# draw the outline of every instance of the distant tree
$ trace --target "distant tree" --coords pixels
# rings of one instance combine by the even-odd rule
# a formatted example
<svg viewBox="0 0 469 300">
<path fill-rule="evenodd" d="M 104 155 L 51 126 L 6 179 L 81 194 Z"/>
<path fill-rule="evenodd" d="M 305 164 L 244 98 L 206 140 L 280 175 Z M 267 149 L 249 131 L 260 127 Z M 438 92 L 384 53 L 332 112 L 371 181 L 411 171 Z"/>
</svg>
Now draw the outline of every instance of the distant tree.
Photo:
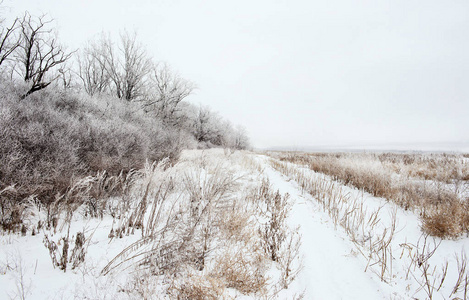
<svg viewBox="0 0 469 300">
<path fill-rule="evenodd" d="M 15 53 L 15 70 L 29 85 L 29 90 L 21 97 L 24 98 L 30 94 L 45 88 L 60 76 L 60 74 L 53 77 L 48 76 L 52 69 L 63 64 L 71 57 L 72 53 L 67 53 L 57 42 L 57 36 L 52 29 L 47 29 L 52 20 L 46 20 L 44 15 L 34 19 L 27 11 L 19 22 L 20 42 Z"/>
<path fill-rule="evenodd" d="M 200 106 L 197 112 L 193 121 L 192 130 L 194 136 L 201 146 L 203 147 L 222 146 L 224 141 L 224 133 L 222 120 L 218 114 L 212 112 L 209 107 L 205 106 Z"/>
<path fill-rule="evenodd" d="M 97 42 L 89 42 L 87 46 L 82 50 L 78 56 L 78 74 L 83 84 L 85 90 L 90 96 L 97 94 L 103 93 L 109 90 L 110 84 L 110 75 L 107 70 L 106 65 L 106 60 L 105 56 L 108 48 L 106 43 L 111 43 L 104 36 Z"/>
<path fill-rule="evenodd" d="M 238 150 L 247 149 L 250 147 L 250 144 L 245 127 L 239 126 L 235 129 L 234 134 L 234 143 L 233 148 Z"/>
<path fill-rule="evenodd" d="M 180 110 L 180 105 L 181 101 L 191 94 L 195 87 L 193 83 L 182 78 L 178 75 L 172 72 L 166 64 L 153 66 L 149 86 L 149 92 L 144 104 L 145 111 L 151 111 L 155 113 L 158 118 L 162 119 L 164 123 L 174 125 L 181 122 L 182 114 L 177 114 Z"/>
<path fill-rule="evenodd" d="M 193 128 L 194 130 L 194 135 L 197 141 L 200 142 L 204 142 L 209 141 L 212 135 L 211 133 L 210 122 L 210 111 L 208 107 L 200 106 L 197 112 L 197 114 L 194 120 Z"/>
<path fill-rule="evenodd" d="M 126 32 L 120 35 L 120 41 L 117 50 L 110 38 L 102 37 L 100 43 L 99 53 L 95 56 L 102 67 L 104 67 L 112 85 L 111 88 L 117 97 L 123 99 L 130 101 L 134 101 L 143 99 L 146 89 L 146 85 L 152 64 L 151 60 L 148 56 L 143 46 L 137 42 L 137 35 Z"/>
</svg>

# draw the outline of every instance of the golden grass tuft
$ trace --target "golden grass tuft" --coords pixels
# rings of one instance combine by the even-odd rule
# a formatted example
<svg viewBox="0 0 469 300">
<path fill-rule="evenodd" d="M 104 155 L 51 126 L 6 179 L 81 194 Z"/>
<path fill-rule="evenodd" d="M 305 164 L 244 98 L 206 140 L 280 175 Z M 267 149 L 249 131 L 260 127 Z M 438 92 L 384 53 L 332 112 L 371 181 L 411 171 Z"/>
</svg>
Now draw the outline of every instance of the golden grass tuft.
<svg viewBox="0 0 469 300">
<path fill-rule="evenodd" d="M 258 251 L 250 249 L 249 252 L 242 250 L 237 252 L 229 250 L 223 255 L 218 257 L 215 261 L 214 267 L 211 276 L 224 283 L 227 288 L 233 288 L 244 294 L 257 294 L 261 295 L 266 293 L 266 287 L 268 283 L 268 278 L 265 273 L 265 258 Z"/>
<path fill-rule="evenodd" d="M 422 230 L 426 233 L 436 237 L 445 238 L 457 237 L 459 235 L 463 232 L 469 232 L 469 221 L 468 206 L 458 202 L 452 202 L 445 205 L 441 205 L 426 212 L 422 217 Z"/>
<path fill-rule="evenodd" d="M 215 278 L 209 276 L 205 276 L 190 274 L 181 282 L 173 282 L 168 289 L 168 293 L 171 299 L 190 300 L 214 300 L 221 299 L 224 291 L 224 286 L 222 282 Z"/>
</svg>

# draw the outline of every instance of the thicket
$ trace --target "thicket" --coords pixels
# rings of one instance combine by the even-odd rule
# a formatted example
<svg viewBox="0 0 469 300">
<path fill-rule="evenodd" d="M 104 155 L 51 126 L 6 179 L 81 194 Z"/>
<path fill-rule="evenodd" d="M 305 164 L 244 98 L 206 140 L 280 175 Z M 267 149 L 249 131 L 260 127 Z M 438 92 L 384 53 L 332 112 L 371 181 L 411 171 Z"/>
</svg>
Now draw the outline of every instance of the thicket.
<svg viewBox="0 0 469 300">
<path fill-rule="evenodd" d="M 194 85 L 179 76 L 164 64 L 156 64 L 134 35 L 123 33 L 117 45 L 110 39 L 104 36 L 78 51 L 68 51 L 60 43 L 50 20 L 47 16 L 35 17 L 26 13 L 9 24 L 0 17 L 0 228 L 7 230 L 19 230 L 22 220 L 22 215 L 28 201 L 33 200 L 48 205 L 57 201 L 70 191 L 74 181 L 104 171 L 111 175 L 127 174 L 130 170 L 142 168 L 146 161 L 159 161 L 165 158 L 176 161 L 182 149 L 217 147 L 244 149 L 250 145 L 243 129 L 236 129 L 228 122 L 206 107 L 198 107 L 183 100 L 193 92 Z"/>
</svg>

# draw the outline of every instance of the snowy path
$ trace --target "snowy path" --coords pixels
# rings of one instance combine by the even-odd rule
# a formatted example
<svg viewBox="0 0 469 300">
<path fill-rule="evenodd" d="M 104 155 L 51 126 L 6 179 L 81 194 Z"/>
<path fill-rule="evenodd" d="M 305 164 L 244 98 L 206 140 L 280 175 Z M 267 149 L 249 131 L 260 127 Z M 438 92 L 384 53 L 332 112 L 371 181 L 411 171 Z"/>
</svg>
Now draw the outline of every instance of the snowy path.
<svg viewBox="0 0 469 300">
<path fill-rule="evenodd" d="M 299 225 L 302 239 L 303 269 L 296 281 L 292 283 L 291 290 L 305 291 L 305 299 L 380 299 L 389 298 L 389 291 L 385 292 L 388 287 L 374 279 L 372 274 L 363 272 L 367 264 L 361 256 L 357 256 L 353 245 L 348 239 L 344 232 L 335 229 L 327 214 L 321 211 L 320 207 L 309 196 L 303 195 L 296 183 L 292 181 L 287 181 L 284 176 L 274 170 L 264 162 L 265 168 L 264 175 L 268 177 L 273 189 L 278 190 L 283 194 L 288 193 L 295 203 L 290 214 L 290 224 L 293 228 Z"/>
</svg>

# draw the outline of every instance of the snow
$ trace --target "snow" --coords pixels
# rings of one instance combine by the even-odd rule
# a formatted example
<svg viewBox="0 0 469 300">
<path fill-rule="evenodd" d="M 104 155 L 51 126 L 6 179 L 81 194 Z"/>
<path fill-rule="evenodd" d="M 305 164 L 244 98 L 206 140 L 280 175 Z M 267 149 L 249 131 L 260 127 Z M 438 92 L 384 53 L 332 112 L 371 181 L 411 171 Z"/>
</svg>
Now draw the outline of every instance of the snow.
<svg viewBox="0 0 469 300">
<path fill-rule="evenodd" d="M 421 286 L 422 279 L 419 267 L 411 266 L 412 276 L 406 276 L 411 262 L 410 257 L 423 242 L 419 218 L 412 212 L 406 211 L 383 199 L 377 198 L 347 186 L 340 186 L 344 193 L 355 199 L 360 199 L 365 207 L 367 216 L 379 209 L 380 224 L 373 229 L 374 236 L 392 225 L 392 212 L 395 211 L 397 220 L 396 231 L 391 243 L 392 257 L 391 275 L 386 281 L 380 280 L 378 265 L 371 266 L 366 254 L 366 243 L 354 242 L 343 227 L 337 226 L 323 207 L 315 198 L 303 190 L 295 180 L 280 173 L 270 165 L 268 157 L 258 154 L 238 151 L 234 155 L 218 149 L 206 151 L 192 150 L 184 153 L 179 163 L 174 168 L 187 173 L 198 172 L 201 177 L 207 176 L 197 167 L 209 162 L 222 168 L 246 184 L 257 184 L 264 178 L 268 179 L 273 190 L 278 190 L 282 195 L 289 194 L 292 205 L 288 221 L 289 228 L 297 228 L 301 238 L 300 250 L 302 269 L 296 278 L 287 289 L 278 291 L 275 297 L 279 299 L 293 299 L 302 295 L 306 299 L 424 299 L 429 297 Z M 71 236 L 83 230 L 86 237 L 90 237 L 85 262 L 76 269 L 65 272 L 53 267 L 49 253 L 43 242 L 45 234 L 57 242 L 68 233 L 65 229 L 56 233 L 42 230 L 36 236 L 2 233 L 0 237 L 0 299 L 21 299 L 24 291 L 24 299 L 128 299 L 118 291 L 127 287 L 129 276 L 142 276 L 128 272 L 104 276 L 100 274 L 104 266 L 123 249 L 140 238 L 140 234 L 130 235 L 120 239 L 109 239 L 108 235 L 115 221 L 109 216 L 99 219 L 86 218 L 80 214 L 75 214 L 70 229 Z M 434 292 L 433 299 L 448 299 L 457 278 L 457 256 L 461 257 L 462 253 L 469 254 L 469 238 L 463 237 L 455 240 L 428 239 L 428 244 L 441 243 L 434 255 L 429 260 L 436 279 L 444 262 L 448 262 L 448 275 L 440 290 Z M 256 295 L 244 295 L 230 289 L 226 295 L 234 295 L 240 299 L 255 299 Z M 302 172 L 313 178 L 331 179 L 302 167 Z M 269 273 L 274 279 L 279 273 L 273 264 Z M 36 211 L 34 217 L 38 219 L 43 212 Z M 236 192 L 242 197 L 245 190 L 241 189 Z M 459 298 L 464 296 L 459 292 Z"/>
<path fill-rule="evenodd" d="M 424 245 L 424 237 L 420 229 L 420 218 L 411 211 L 405 211 L 396 205 L 381 198 L 374 197 L 362 191 L 337 183 L 342 191 L 353 199 L 359 199 L 366 208 L 367 216 L 372 212 L 379 209 L 379 224 L 373 230 L 372 237 L 379 235 L 381 230 L 390 228 L 392 219 L 392 213 L 395 212 L 397 221 L 396 230 L 389 247 L 392 254 L 392 278 L 382 282 L 376 274 L 378 270 L 368 269 L 367 273 L 371 275 L 368 279 L 358 275 L 365 269 L 359 269 L 345 276 L 353 282 L 352 287 L 360 286 L 367 286 L 371 280 L 377 284 L 380 296 L 370 294 L 365 298 L 375 299 L 391 297 L 395 299 L 425 299 L 430 298 L 422 287 L 424 283 L 422 270 L 412 264 L 411 255 L 416 255 L 418 248 L 421 254 L 423 246 L 433 251 L 435 245 L 439 245 L 433 256 L 429 260 L 429 278 L 436 281 L 436 287 L 433 293 L 433 299 L 446 299 L 450 296 L 458 275 L 457 259 L 461 260 L 462 255 L 468 256 L 469 242 L 466 236 L 455 240 L 444 240 L 429 237 Z M 330 218 L 318 204 L 317 200 L 304 193 L 297 192 L 302 189 L 290 176 L 280 175 L 276 171 L 266 168 L 265 172 L 273 178 L 276 186 L 281 186 L 286 183 L 294 185 L 286 192 L 293 193 L 299 198 L 305 197 L 300 203 L 312 205 L 315 209 L 315 217 L 322 217 L 322 226 L 309 230 L 310 234 L 321 236 L 322 232 L 335 228 Z M 367 250 L 357 243 L 350 243 L 351 239 L 339 226 L 337 230 L 327 233 L 326 237 L 332 239 L 334 235 L 342 237 L 341 249 L 339 245 L 333 246 L 351 253 L 347 256 L 355 256 L 354 263 L 363 266 L 363 256 L 354 254 Z M 298 166 L 288 163 L 289 166 L 298 169 L 309 178 L 323 178 L 330 182 L 334 182 L 330 177 L 318 174 L 302 166 Z M 341 254 L 337 253 L 326 263 L 320 260 L 315 262 L 319 266 L 325 265 L 333 270 L 334 263 Z M 448 270 L 446 278 L 439 291 L 436 291 L 442 277 L 441 267 L 448 261 Z M 293 217 L 298 220 L 302 227 L 313 226 L 313 218 Z M 349 266 L 327 276 L 326 282 L 335 281 L 339 274 L 349 270 Z M 353 294 L 339 293 L 338 298 L 356 299 L 362 297 L 348 296 Z M 309 258 L 321 255 L 308 249 L 303 251 L 307 253 Z M 346 291 L 346 280 L 341 284 L 336 284 L 336 289 Z M 267 164 L 268 158 L 262 157 L 262 161 Z M 299 212 L 304 215 L 306 207 Z M 364 287 L 358 292 L 365 293 Z M 312 246 L 322 244 L 312 242 Z M 347 291 L 351 293 L 355 290 L 351 288 Z M 335 252 L 332 246 L 328 251 Z M 303 236 L 303 242 L 308 241 Z M 335 294 L 330 291 L 329 296 Z M 313 294 L 310 299 L 315 299 Z M 459 294 L 462 299 L 463 294 Z M 309 265 L 313 267 L 314 263 Z"/>
<path fill-rule="evenodd" d="M 303 268 L 296 281 L 293 290 L 304 290 L 305 299 L 378 299 L 387 298 L 383 284 L 373 281 L 368 274 L 364 272 L 366 262 L 359 258 L 354 251 L 354 246 L 348 240 L 345 234 L 334 229 L 334 225 L 330 222 L 329 218 L 311 198 L 303 194 L 295 183 L 286 179 L 270 167 L 266 167 L 264 173 L 270 180 L 271 184 L 283 194 L 288 193 L 295 202 L 291 212 L 290 223 L 292 227 L 300 226 L 300 233 L 302 237 Z"/>
</svg>

